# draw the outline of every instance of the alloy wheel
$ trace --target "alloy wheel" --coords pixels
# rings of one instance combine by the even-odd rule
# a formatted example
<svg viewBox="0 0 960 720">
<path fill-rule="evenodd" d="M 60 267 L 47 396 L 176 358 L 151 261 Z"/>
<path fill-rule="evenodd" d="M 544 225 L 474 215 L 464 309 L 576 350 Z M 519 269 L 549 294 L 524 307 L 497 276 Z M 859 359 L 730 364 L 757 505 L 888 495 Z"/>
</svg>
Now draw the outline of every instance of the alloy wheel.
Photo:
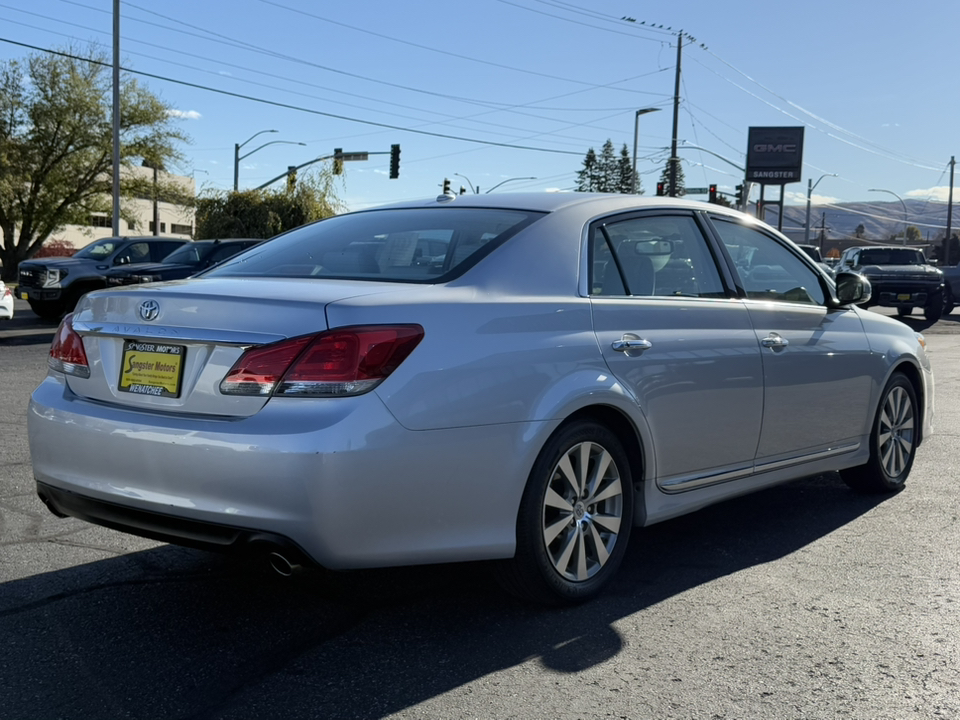
<svg viewBox="0 0 960 720">
<path fill-rule="evenodd" d="M 619 537 L 624 508 L 623 491 L 619 470 L 610 452 L 599 444 L 587 441 L 573 446 L 562 455 L 552 473 L 547 486 L 542 509 L 542 535 L 547 554 L 554 569 L 566 580 L 577 582 L 588 580 L 599 572 L 609 560 Z"/>
</svg>

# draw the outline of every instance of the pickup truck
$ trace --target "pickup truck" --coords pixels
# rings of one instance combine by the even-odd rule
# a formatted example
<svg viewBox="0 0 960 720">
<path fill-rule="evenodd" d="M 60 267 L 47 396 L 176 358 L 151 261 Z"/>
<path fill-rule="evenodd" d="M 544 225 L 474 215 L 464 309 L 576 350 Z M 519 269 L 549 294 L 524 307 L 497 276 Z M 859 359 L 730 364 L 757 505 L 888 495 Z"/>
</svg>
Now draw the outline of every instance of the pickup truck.
<svg viewBox="0 0 960 720">
<path fill-rule="evenodd" d="M 896 308 L 898 315 L 903 316 L 909 315 L 915 307 L 923 307 L 925 319 L 932 321 L 939 320 L 945 310 L 947 298 L 943 271 L 929 264 L 921 250 L 903 246 L 856 246 L 845 249 L 835 269 L 837 275 L 844 270 L 852 270 L 866 276 L 872 287 L 872 297 L 869 304 Z"/>
<path fill-rule="evenodd" d="M 100 239 L 68 257 L 51 257 L 21 262 L 19 266 L 19 281 L 18 292 L 21 299 L 28 301 L 33 312 L 40 317 L 49 320 L 54 320 L 73 310 L 82 295 L 92 290 L 107 287 L 105 273 L 111 268 L 123 265 L 146 262 L 158 262 L 175 250 L 190 241 L 179 238 L 148 236 L 144 237 L 112 237 Z"/>
</svg>

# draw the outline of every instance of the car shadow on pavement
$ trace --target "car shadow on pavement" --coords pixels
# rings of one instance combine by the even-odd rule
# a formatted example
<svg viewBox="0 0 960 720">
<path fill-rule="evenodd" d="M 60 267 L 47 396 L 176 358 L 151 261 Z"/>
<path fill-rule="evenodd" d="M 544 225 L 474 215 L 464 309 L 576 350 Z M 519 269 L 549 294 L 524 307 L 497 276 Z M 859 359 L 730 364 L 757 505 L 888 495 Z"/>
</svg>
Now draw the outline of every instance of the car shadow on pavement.
<svg viewBox="0 0 960 720">
<path fill-rule="evenodd" d="M 629 645 L 631 653 L 665 652 L 655 636 L 622 637 L 616 623 L 690 589 L 786 556 L 830 534 L 874 508 L 883 498 L 854 495 L 834 473 L 790 483 L 634 532 L 623 567 L 605 595 L 585 605 L 559 610 L 527 605 L 502 593 L 491 578 L 489 562 L 339 573 L 308 571 L 287 580 L 241 560 L 168 545 L 0 584 L 0 693 L 3 718 L 85 717 L 111 718 L 378 718 L 398 712 L 481 679 L 525 662 L 536 661 L 555 672 L 576 673 L 615 657 Z M 29 552 L 57 552 L 58 544 L 36 543 Z"/>
</svg>

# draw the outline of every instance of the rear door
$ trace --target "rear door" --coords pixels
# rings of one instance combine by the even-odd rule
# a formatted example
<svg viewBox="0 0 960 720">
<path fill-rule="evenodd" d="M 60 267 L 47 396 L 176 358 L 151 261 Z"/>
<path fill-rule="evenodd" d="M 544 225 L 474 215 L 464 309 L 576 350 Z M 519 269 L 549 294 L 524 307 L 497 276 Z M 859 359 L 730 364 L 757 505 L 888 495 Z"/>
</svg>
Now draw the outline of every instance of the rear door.
<svg viewBox="0 0 960 720">
<path fill-rule="evenodd" d="M 612 373 L 637 399 L 653 436 L 657 482 L 664 491 L 679 490 L 750 475 L 760 433 L 763 401 L 762 368 L 759 349 L 747 309 L 723 280 L 714 253 L 693 212 L 659 212 L 610 217 L 594 224 L 589 230 L 590 288 L 596 333 L 603 355 Z"/>
</svg>

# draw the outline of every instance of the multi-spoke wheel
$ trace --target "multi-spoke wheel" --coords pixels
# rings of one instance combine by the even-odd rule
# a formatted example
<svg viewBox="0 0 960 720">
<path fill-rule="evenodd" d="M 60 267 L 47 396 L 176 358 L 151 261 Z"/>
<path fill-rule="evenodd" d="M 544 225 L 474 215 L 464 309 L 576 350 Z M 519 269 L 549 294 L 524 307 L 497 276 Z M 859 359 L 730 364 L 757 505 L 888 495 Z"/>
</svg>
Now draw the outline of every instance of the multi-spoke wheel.
<svg viewBox="0 0 960 720">
<path fill-rule="evenodd" d="M 893 492 L 902 488 L 910 471 L 915 457 L 919 426 L 918 407 L 915 390 L 904 374 L 896 373 L 890 380 L 884 390 L 870 436 L 870 459 L 865 465 L 841 471 L 842 478 L 853 488 L 865 492 Z"/>
<path fill-rule="evenodd" d="M 629 464 L 621 443 L 610 430 L 594 422 L 580 421 L 562 428 L 544 447 L 531 473 L 519 510 L 516 557 L 501 568 L 500 579 L 508 590 L 529 599 L 552 603 L 581 601 L 595 595 L 615 572 L 621 561 L 633 521 L 633 488 Z"/>
</svg>

